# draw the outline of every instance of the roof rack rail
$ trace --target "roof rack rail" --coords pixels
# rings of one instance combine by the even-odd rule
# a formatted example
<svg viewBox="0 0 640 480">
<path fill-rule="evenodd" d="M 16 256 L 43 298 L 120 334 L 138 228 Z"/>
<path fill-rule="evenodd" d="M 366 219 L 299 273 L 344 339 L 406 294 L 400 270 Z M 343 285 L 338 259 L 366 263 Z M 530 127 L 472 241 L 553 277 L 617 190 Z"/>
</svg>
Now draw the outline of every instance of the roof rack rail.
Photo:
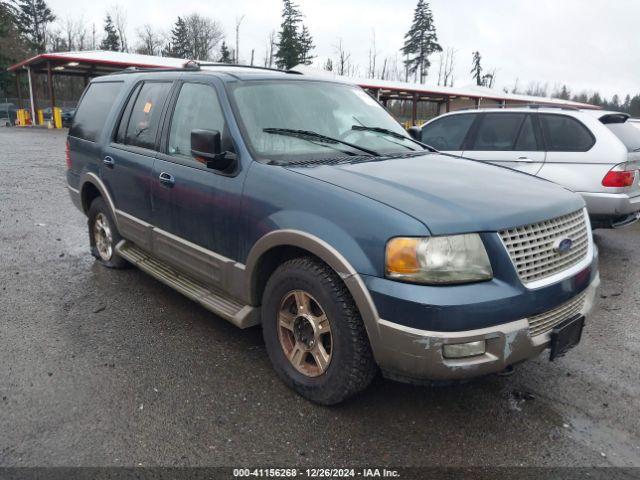
<svg viewBox="0 0 640 480">
<path fill-rule="evenodd" d="M 468 107 L 455 110 L 458 111 L 483 110 L 486 109 L 499 109 L 522 108 L 536 109 L 543 108 L 555 108 L 565 110 L 579 111 L 581 109 L 575 106 L 541 103 L 534 103 L 532 104 L 512 104 L 508 105 L 502 104 L 490 106 L 480 106 Z"/>
<path fill-rule="evenodd" d="M 187 63 L 194 63 L 201 67 L 224 67 L 241 68 L 259 70 L 270 71 L 282 73 L 295 74 L 301 75 L 301 73 L 297 71 L 293 70 L 284 70 L 273 68 L 256 66 L 252 65 L 238 64 L 231 64 L 219 62 L 208 62 L 196 61 L 192 60 Z"/>
<path fill-rule="evenodd" d="M 189 71 L 200 71 L 202 67 L 211 67 L 244 68 L 248 69 L 270 71 L 289 74 L 303 75 L 302 73 L 294 70 L 283 70 L 272 68 L 238 64 L 232 64 L 217 62 L 206 62 L 194 60 L 189 60 L 184 63 L 182 67 L 146 67 L 130 66 L 121 71 L 112 72 L 118 74 L 125 73 L 148 72 L 171 72 L 188 70 Z"/>
</svg>

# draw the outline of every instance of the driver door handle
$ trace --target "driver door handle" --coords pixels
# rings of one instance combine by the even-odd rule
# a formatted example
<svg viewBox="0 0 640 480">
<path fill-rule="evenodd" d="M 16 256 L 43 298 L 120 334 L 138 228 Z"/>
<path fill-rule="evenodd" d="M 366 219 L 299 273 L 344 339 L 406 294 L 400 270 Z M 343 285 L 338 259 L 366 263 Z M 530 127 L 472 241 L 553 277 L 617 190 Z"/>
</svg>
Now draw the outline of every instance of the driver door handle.
<svg viewBox="0 0 640 480">
<path fill-rule="evenodd" d="M 518 157 L 517 160 L 518 162 L 529 163 L 533 163 L 534 161 L 534 160 L 530 158 L 525 156 L 520 156 L 522 157 Z"/>
<path fill-rule="evenodd" d="M 166 186 L 171 187 L 175 184 L 175 180 L 173 176 L 170 174 L 165 172 L 161 172 L 159 176 L 159 179 L 162 184 Z"/>
</svg>

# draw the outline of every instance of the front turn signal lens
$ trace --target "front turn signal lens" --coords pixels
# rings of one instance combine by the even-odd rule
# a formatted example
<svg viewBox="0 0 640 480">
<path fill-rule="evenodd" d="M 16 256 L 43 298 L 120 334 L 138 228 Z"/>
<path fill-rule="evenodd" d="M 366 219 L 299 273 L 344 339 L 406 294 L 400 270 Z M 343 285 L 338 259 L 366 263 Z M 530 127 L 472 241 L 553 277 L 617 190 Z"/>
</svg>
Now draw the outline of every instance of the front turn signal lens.
<svg viewBox="0 0 640 480">
<path fill-rule="evenodd" d="M 387 243 L 386 252 L 386 266 L 387 274 L 409 275 L 418 273 L 420 270 L 420 266 L 417 255 L 418 248 L 422 240 L 419 238 L 394 238 Z"/>
</svg>

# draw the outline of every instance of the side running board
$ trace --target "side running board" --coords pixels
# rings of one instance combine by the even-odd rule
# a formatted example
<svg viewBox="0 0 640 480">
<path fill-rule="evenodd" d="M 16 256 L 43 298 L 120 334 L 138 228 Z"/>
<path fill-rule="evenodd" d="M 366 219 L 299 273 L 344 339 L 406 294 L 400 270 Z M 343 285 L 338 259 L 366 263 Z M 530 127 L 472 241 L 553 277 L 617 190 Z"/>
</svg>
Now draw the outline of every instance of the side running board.
<svg viewBox="0 0 640 480">
<path fill-rule="evenodd" d="M 118 254 L 142 270 L 191 299 L 197 302 L 207 309 L 240 328 L 247 328 L 259 324 L 259 309 L 248 305 L 244 305 L 226 294 L 219 289 L 209 286 L 182 273 L 126 240 L 122 240 L 116 247 Z"/>
</svg>

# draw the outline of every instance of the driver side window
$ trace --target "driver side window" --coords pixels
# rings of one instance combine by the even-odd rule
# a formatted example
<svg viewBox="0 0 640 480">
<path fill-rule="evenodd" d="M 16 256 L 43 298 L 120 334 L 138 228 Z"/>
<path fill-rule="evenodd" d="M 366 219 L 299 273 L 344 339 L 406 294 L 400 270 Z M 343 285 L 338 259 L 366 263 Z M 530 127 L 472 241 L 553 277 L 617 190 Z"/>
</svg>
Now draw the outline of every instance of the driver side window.
<svg viewBox="0 0 640 480">
<path fill-rule="evenodd" d="M 168 155 L 193 158 L 191 154 L 191 131 L 195 129 L 216 130 L 223 134 L 225 127 L 224 116 L 216 93 L 213 87 L 209 85 L 192 83 L 185 83 L 181 88 L 173 113 L 169 137 Z"/>
</svg>

